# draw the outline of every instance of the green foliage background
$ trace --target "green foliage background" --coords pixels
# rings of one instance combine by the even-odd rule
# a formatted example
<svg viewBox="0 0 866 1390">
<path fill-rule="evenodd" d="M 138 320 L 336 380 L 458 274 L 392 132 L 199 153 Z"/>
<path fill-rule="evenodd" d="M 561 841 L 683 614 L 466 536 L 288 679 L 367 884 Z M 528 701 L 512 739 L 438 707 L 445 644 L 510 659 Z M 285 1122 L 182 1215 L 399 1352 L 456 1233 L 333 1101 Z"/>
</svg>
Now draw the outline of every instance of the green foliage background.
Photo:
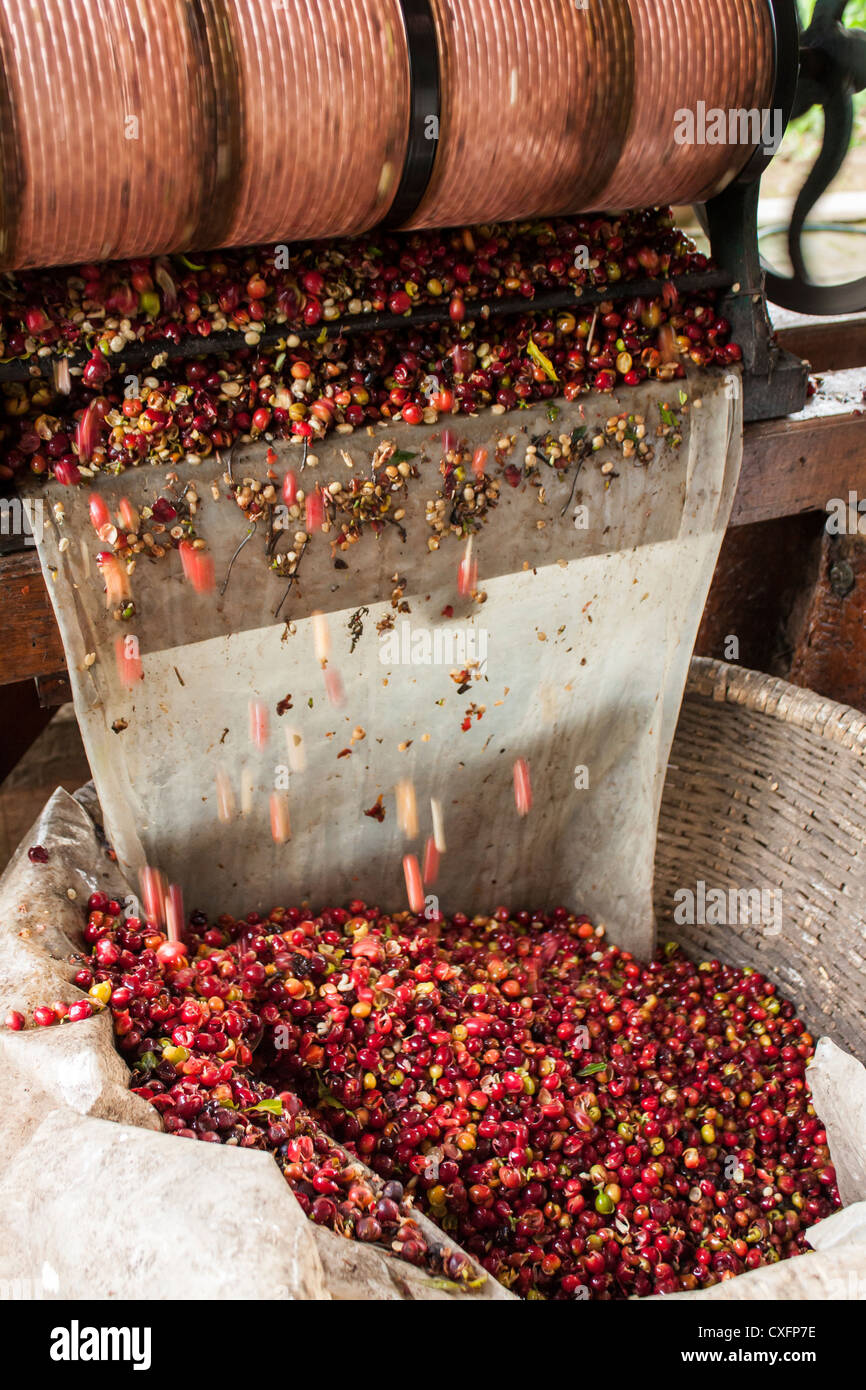
<svg viewBox="0 0 866 1390">
<path fill-rule="evenodd" d="M 849 27 L 866 26 L 866 0 L 849 0 L 845 13 L 845 22 Z M 814 0 L 798 0 L 798 5 L 802 19 L 807 21 L 814 8 Z"/>
</svg>

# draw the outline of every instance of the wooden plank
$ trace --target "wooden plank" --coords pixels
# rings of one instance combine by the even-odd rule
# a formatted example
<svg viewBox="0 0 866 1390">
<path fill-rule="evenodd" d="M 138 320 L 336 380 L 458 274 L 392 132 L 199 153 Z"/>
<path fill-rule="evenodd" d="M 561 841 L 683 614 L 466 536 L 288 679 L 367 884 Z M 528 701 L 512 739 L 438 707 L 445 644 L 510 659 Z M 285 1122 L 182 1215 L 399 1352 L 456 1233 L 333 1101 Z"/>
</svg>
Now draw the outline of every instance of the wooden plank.
<svg viewBox="0 0 866 1390">
<path fill-rule="evenodd" d="M 776 334 L 779 345 L 809 362 L 814 372 L 841 371 L 862 366 L 866 360 L 866 317 L 851 317 L 834 320 L 804 321 L 778 328 Z"/>
<path fill-rule="evenodd" d="M 36 691 L 40 706 L 44 709 L 52 709 L 72 701 L 72 692 L 68 673 L 66 669 L 47 676 L 37 676 L 35 682 Z"/>
<path fill-rule="evenodd" d="M 830 498 L 847 498 L 850 490 L 855 491 L 861 499 L 866 498 L 866 416 L 851 413 L 822 419 L 764 422 L 748 427 L 744 443 L 744 459 L 730 524 L 734 526 L 812 511 L 825 511 Z"/>
<path fill-rule="evenodd" d="M 0 685 L 33 677 L 53 674 L 65 668 L 65 659 L 61 640 L 35 551 L 25 550 L 0 558 Z"/>
<path fill-rule="evenodd" d="M 847 499 L 851 490 L 866 499 L 866 416 L 863 405 L 866 388 L 866 369 L 829 374 L 804 410 L 795 416 L 752 424 L 745 429 L 743 463 L 730 525 L 741 525 L 811 511 L 825 511 L 830 498 Z"/>
</svg>

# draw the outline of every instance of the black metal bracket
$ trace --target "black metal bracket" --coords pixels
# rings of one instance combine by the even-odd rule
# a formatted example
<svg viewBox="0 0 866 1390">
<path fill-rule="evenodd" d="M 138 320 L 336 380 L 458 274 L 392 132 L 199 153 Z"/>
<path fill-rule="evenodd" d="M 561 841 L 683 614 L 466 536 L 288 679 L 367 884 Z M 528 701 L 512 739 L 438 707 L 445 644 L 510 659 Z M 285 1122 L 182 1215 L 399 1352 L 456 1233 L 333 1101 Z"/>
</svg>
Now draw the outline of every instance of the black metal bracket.
<svg viewBox="0 0 866 1390">
<path fill-rule="evenodd" d="M 807 400 L 807 367 L 800 359 L 776 345 L 767 311 L 763 270 L 758 250 L 757 217 L 760 184 L 757 180 L 749 184 L 737 183 L 707 204 L 705 210 L 706 224 L 715 255 L 731 279 L 731 286 L 719 303 L 718 312 L 732 324 L 732 337 L 743 349 L 744 420 L 749 421 L 780 417 L 800 410 Z"/>
<path fill-rule="evenodd" d="M 809 213 L 840 170 L 850 146 L 854 120 L 853 95 L 866 87 L 866 32 L 847 30 L 842 23 L 848 0 L 817 0 L 811 23 L 802 36 L 800 48 L 800 76 L 791 118 L 796 118 L 817 105 L 824 111 L 824 129 L 820 153 L 796 200 L 788 232 L 788 249 L 794 275 L 786 278 L 765 265 L 767 297 L 775 304 L 806 314 L 831 315 L 862 311 L 866 306 L 866 276 L 840 285 L 818 285 L 810 279 L 803 249 L 803 235 Z"/>
<path fill-rule="evenodd" d="M 825 126 L 821 152 L 796 201 L 787 237 L 794 275 L 784 278 L 763 262 L 759 253 L 757 212 L 760 178 L 772 154 L 758 147 L 737 179 L 698 213 L 710 237 L 714 259 L 730 276 L 731 288 L 718 307 L 721 314 L 731 320 L 734 340 L 742 346 L 744 357 L 744 413 L 746 420 L 778 417 L 801 409 L 807 397 L 807 371 L 804 363 L 776 346 L 767 312 L 767 301 L 806 314 L 827 315 L 856 312 L 866 307 L 866 277 L 838 286 L 816 285 L 808 276 L 802 244 L 808 214 L 839 170 L 848 151 L 853 125 L 853 94 L 866 86 L 866 33 L 847 31 L 842 23 L 847 0 L 818 0 L 810 27 L 801 35 L 794 0 L 768 0 L 774 23 L 776 78 L 773 106 L 782 112 L 782 128 L 817 104 L 824 110 Z"/>
<path fill-rule="evenodd" d="M 759 256 L 757 219 L 760 178 L 775 152 L 758 145 L 736 179 L 697 213 L 710 239 L 714 258 L 729 277 L 730 288 L 719 304 L 719 313 L 732 323 L 732 337 L 743 349 L 744 420 L 749 421 L 779 417 L 801 409 L 807 398 L 807 370 L 803 361 L 776 346 L 766 307 L 765 272 Z M 767 0 L 773 25 L 775 78 L 772 110 L 780 112 L 782 133 L 795 108 L 799 73 L 799 26 L 795 0 Z"/>
</svg>

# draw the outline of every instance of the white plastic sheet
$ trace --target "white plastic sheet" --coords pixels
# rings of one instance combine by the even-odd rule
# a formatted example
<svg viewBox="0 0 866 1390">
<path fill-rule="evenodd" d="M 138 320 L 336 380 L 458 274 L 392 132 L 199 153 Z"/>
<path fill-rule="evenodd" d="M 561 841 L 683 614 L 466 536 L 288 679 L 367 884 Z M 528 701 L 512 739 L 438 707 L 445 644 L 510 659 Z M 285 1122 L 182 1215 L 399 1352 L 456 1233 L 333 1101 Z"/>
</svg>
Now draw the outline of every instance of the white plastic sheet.
<svg viewBox="0 0 866 1390">
<path fill-rule="evenodd" d="M 129 1090 L 129 1072 L 115 1045 L 108 1011 L 73 1024 L 0 1033 L 0 1298 L 330 1299 L 351 1296 L 381 1300 L 512 1299 L 493 1278 L 466 1292 L 373 1248 L 340 1238 L 308 1220 L 269 1153 L 185 1141 L 161 1132 L 157 1111 Z M 0 1017 L 12 1008 L 28 1013 L 39 1003 L 83 997 L 72 981 L 75 953 L 82 953 L 83 904 L 96 888 L 123 898 L 129 887 L 110 858 L 86 808 L 97 809 L 87 787 L 74 798 L 58 788 L 0 878 Z M 422 1213 L 415 1214 L 433 1248 L 454 1247 Z M 30 863 L 27 850 L 37 843 L 49 850 L 48 863 Z M 165 1258 L 181 1243 L 183 1259 Z"/>
<path fill-rule="evenodd" d="M 471 1293 L 457 1294 L 424 1272 L 358 1242 L 344 1240 L 304 1218 L 272 1158 L 257 1152 L 186 1142 L 158 1132 L 156 1111 L 128 1091 L 128 1071 L 114 1046 L 110 1018 L 105 1012 L 78 1024 L 0 1034 L 0 1298 L 153 1298 L 216 1299 L 355 1299 L 374 1300 L 507 1299 L 513 1297 L 491 1278 Z M 110 860 L 84 807 L 94 810 L 93 796 L 56 791 L 0 879 L 0 1009 L 31 1010 L 38 1002 L 77 998 L 70 953 L 80 948 L 81 904 L 95 888 L 122 896 L 128 887 Z M 688 1299 L 827 1298 L 862 1300 L 866 1294 L 866 1201 L 859 1200 L 809 1230 L 816 1254 L 753 1271 L 705 1291 L 675 1296 Z M 826 1039 L 820 1039 L 809 1077 L 825 1124 L 842 1191 L 861 1197 L 865 1068 Z M 26 851 L 33 843 L 50 847 L 48 864 L 31 864 Z M 184 1260 L 166 1262 L 165 1252 L 183 1240 Z M 81 1242 L 84 1228 L 95 1231 L 96 1238 Z M 419 1216 L 433 1240 L 435 1229 Z"/>
<path fill-rule="evenodd" d="M 120 626 L 105 615 L 101 580 L 81 555 L 98 551 L 83 491 L 51 490 L 65 508 L 61 526 L 52 513 L 39 549 L 67 650 L 77 712 L 110 837 L 132 880 L 144 861 L 157 865 L 185 888 L 187 905 L 238 912 L 308 897 L 319 903 L 358 896 L 394 909 L 404 904 L 401 856 L 423 850 L 431 796 L 442 802 L 448 848 L 433 892 L 444 911 L 564 904 L 605 921 L 616 941 L 647 956 L 652 948 L 651 884 L 658 805 L 690 655 L 733 497 L 741 454 L 741 403 L 724 378 L 702 376 L 682 414 L 683 444 L 676 450 L 654 436 L 662 401 L 679 408 L 678 387 L 649 384 L 623 398 L 562 406 L 554 425 L 545 407 L 452 422 L 459 439 L 495 450 L 504 435 L 516 438 L 506 460 L 520 467 L 530 437 L 585 425 L 591 438 L 620 408 L 644 414 L 656 457 L 642 468 L 608 447 L 586 460 L 578 479 L 541 467 L 545 489 L 507 486 L 475 543 L 483 605 L 459 598 L 455 588 L 462 543 L 451 535 L 431 554 L 424 511 L 439 482 L 439 432 L 402 426 L 387 433 L 421 468 L 404 501 L 406 543 L 394 526 L 362 538 L 335 569 L 327 536 L 315 535 L 279 622 L 272 615 L 286 584 L 265 569 L 264 535 L 255 535 L 236 560 L 224 599 L 197 595 L 184 583 L 177 554 L 137 566 L 132 584 L 138 614 L 128 628 L 140 641 L 145 679 L 129 694 L 119 684 L 113 650 Z M 218 583 L 247 528 L 214 462 L 178 468 L 179 490 L 192 478 L 203 501 L 197 521 L 215 553 Z M 419 651 L 445 629 L 487 653 L 482 675 L 461 692 L 454 677 L 461 661 L 404 663 L 401 648 Z M 315 448 L 320 464 L 302 482 L 351 478 L 342 450 L 364 476 L 382 432 L 331 438 Z M 328 614 L 334 667 L 346 688 L 344 708 L 329 704 L 310 632 L 311 612 Z M 156 497 L 164 471 L 147 468 L 98 485 L 110 505 L 125 494 L 139 507 Z M 217 818 L 215 777 L 220 767 L 231 777 L 238 807 L 244 775 L 254 788 L 252 809 L 226 826 Z M 419 839 L 409 844 L 398 827 L 392 790 L 400 779 L 414 780 L 420 813 Z M 269 831 L 268 797 L 287 780 L 292 840 L 277 847 Z M 516 815 L 511 771 L 518 756 L 530 763 L 535 805 L 524 821 Z M 262 753 L 248 739 L 248 700 L 261 697 L 270 711 L 271 738 Z M 235 465 L 235 475 L 265 478 L 264 446 L 253 446 Z M 290 772 L 284 731 L 292 725 L 303 738 L 307 769 Z M 390 614 L 396 625 L 398 651 L 390 653 L 375 625 Z M 351 652 L 348 620 L 363 607 L 363 635 Z M 299 459 L 298 449 L 281 445 L 278 473 Z M 409 612 L 394 611 L 389 600 L 398 579 Z M 385 822 L 364 815 L 382 794 Z M 280 717 L 275 707 L 289 695 L 293 708 Z"/>
</svg>

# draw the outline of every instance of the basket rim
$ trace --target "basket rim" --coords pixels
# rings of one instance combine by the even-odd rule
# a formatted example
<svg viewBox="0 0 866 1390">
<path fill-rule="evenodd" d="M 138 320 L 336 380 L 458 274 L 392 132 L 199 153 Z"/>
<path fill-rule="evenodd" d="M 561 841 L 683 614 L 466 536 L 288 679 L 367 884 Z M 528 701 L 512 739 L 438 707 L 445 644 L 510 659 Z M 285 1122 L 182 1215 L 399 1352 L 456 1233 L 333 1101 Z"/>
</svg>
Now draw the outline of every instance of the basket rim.
<svg viewBox="0 0 866 1390">
<path fill-rule="evenodd" d="M 860 756 L 866 756 L 866 714 L 776 677 L 711 658 L 692 656 L 685 695 L 699 695 L 720 702 L 736 705 L 816 733 Z"/>
</svg>

